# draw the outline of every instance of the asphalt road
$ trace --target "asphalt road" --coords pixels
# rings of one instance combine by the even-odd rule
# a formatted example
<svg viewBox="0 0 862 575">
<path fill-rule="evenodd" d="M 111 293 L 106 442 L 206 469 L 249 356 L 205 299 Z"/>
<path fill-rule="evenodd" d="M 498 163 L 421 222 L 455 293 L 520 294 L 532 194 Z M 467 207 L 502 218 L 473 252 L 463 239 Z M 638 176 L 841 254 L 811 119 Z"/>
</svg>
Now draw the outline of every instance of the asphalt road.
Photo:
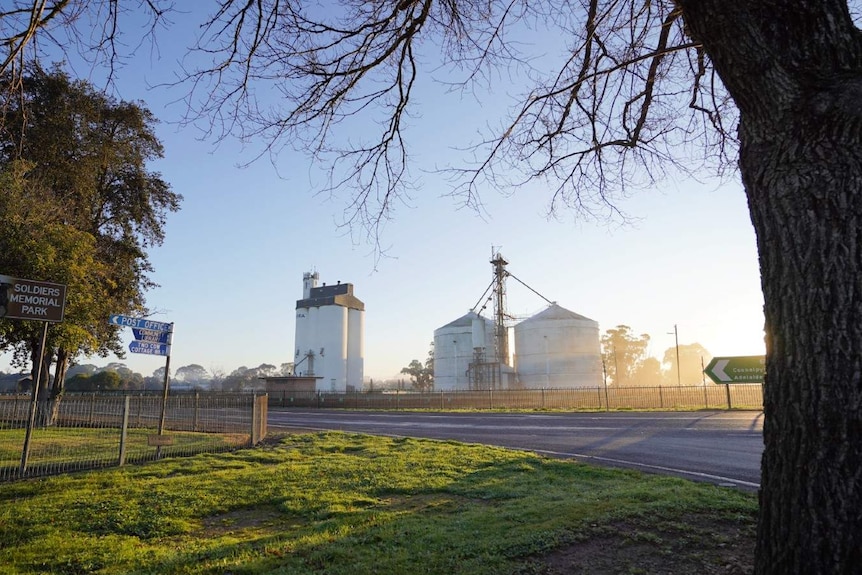
<svg viewBox="0 0 862 575">
<path fill-rule="evenodd" d="M 325 410 L 286 410 L 270 409 L 268 426 L 323 430 L 338 430 L 377 434 L 455 440 L 529 450 L 548 455 L 575 459 L 595 464 L 636 469 L 752 490 L 759 488 L 762 445 L 762 412 L 665 412 L 559 413 L 547 414 L 525 413 L 447 413 L 343 411 Z"/>
</svg>

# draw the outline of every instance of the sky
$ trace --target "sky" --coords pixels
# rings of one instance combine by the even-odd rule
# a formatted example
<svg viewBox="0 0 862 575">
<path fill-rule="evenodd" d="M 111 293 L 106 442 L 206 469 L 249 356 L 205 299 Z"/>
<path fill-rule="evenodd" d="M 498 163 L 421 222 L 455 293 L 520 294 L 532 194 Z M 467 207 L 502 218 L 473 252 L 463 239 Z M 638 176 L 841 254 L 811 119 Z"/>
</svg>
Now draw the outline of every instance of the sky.
<svg viewBox="0 0 862 575">
<path fill-rule="evenodd" d="M 490 189 L 483 192 L 484 215 L 463 208 L 448 194 L 448 181 L 429 170 L 464 156 L 454 148 L 470 135 L 466 120 L 479 110 L 490 113 L 498 109 L 492 94 L 481 106 L 445 95 L 428 82 L 420 86 L 418 114 L 411 127 L 414 157 L 411 173 L 422 183 L 408 206 L 400 206 L 382 233 L 385 255 L 381 258 L 358 231 L 339 227 L 346 198 L 315 195 L 321 169 L 299 154 L 284 152 L 272 163 L 266 158 L 240 168 L 255 155 L 255 148 L 230 140 L 218 144 L 201 140 L 199 131 L 176 124 L 183 111 L 174 94 L 147 87 L 164 79 L 173 53 L 182 49 L 169 38 L 157 58 L 143 54 L 121 72 L 117 86 L 121 98 L 142 100 L 161 121 L 156 131 L 165 147 L 165 158 L 151 165 L 184 198 L 181 211 L 169 216 L 164 244 L 150 251 L 157 287 L 147 294 L 147 304 L 158 312 L 151 318 L 176 324 L 170 361 L 173 369 L 192 363 L 229 373 L 238 367 L 293 362 L 295 301 L 302 297 L 302 273 L 317 270 L 323 283 L 354 283 L 354 294 L 366 304 L 365 375 L 377 380 L 395 377 L 412 359 L 426 359 L 435 330 L 464 314 L 477 303 L 492 279 L 491 252 L 498 249 L 509 262 L 508 271 L 548 299 L 598 322 L 601 333 L 622 323 L 651 336 L 650 353 L 660 359 L 673 344 L 675 327 L 681 344 L 698 342 L 715 356 L 764 354 L 762 298 L 754 232 L 738 175 L 722 183 L 705 174 L 699 180 L 668 179 L 617 203 L 631 221 L 606 223 L 579 220 L 564 211 L 556 220 L 546 217 L 547 192 L 534 186 L 506 197 Z M 546 302 L 514 281 L 508 280 L 508 312 L 522 319 L 543 310 Z M 116 360 L 147 376 L 164 365 L 164 358 L 128 353 L 126 358 L 79 358 L 79 363 L 106 364 Z M 9 355 L 0 357 L 0 369 L 9 370 Z"/>
</svg>

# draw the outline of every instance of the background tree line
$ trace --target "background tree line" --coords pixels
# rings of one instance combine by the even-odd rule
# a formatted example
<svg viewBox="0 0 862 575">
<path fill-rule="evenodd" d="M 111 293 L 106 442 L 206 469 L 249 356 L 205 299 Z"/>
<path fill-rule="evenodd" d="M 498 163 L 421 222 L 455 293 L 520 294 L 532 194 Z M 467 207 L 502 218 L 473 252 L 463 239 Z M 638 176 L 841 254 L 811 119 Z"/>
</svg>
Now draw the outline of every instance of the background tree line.
<svg viewBox="0 0 862 575">
<path fill-rule="evenodd" d="M 618 387 L 649 387 L 682 385 L 686 386 L 703 384 L 706 380 L 703 370 L 713 356 L 700 343 L 683 344 L 665 349 L 661 361 L 650 354 L 650 336 L 646 334 L 635 335 L 628 325 L 619 325 L 607 330 L 601 338 L 601 349 L 603 373 L 607 383 Z"/>
<path fill-rule="evenodd" d="M 278 366 L 264 363 L 256 367 L 241 366 L 228 373 L 216 366 L 208 370 L 199 364 L 191 364 L 179 367 L 170 375 L 170 388 L 176 390 L 186 389 L 237 392 L 264 389 L 264 383 L 260 378 L 293 374 L 293 363 L 283 363 Z M 73 365 L 67 371 L 63 390 L 70 392 L 121 391 L 155 391 L 163 389 L 165 370 L 164 366 L 155 369 L 150 377 L 134 371 L 121 362 L 113 362 L 103 366 L 88 364 Z M 0 373 L 0 393 L 25 392 L 30 391 L 30 384 L 20 385 L 21 381 L 30 375 L 22 372 L 9 374 Z"/>
</svg>

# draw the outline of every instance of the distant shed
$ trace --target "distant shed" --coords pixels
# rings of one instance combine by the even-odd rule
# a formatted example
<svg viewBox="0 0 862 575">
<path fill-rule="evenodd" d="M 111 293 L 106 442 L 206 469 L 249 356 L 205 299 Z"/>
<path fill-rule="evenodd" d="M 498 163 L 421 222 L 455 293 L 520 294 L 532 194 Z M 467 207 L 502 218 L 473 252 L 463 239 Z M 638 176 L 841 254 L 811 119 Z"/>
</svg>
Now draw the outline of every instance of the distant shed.
<svg viewBox="0 0 862 575">
<path fill-rule="evenodd" d="M 305 376 L 293 375 L 288 376 L 266 377 L 259 378 L 265 381 L 266 393 L 278 393 L 309 392 L 313 393 L 316 389 L 316 382 L 322 378 L 322 376 L 304 375 Z"/>
</svg>

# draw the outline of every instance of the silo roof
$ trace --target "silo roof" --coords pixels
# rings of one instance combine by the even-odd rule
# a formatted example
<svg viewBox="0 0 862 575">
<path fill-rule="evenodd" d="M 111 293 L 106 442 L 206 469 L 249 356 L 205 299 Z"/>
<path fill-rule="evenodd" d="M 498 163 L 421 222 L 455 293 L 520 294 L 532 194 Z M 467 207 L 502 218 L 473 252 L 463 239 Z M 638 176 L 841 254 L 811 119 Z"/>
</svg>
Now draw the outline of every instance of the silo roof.
<svg viewBox="0 0 862 575">
<path fill-rule="evenodd" d="M 490 321 L 475 312 L 471 311 L 466 314 L 455 320 L 437 329 L 442 329 L 452 327 L 464 327 L 471 326 L 474 319 L 480 318 L 486 321 Z"/>
<path fill-rule="evenodd" d="M 525 320 L 522 323 L 526 322 L 544 320 L 577 320 L 596 321 L 589 318 L 566 309 L 554 303 L 544 310 L 536 314 Z"/>
</svg>

